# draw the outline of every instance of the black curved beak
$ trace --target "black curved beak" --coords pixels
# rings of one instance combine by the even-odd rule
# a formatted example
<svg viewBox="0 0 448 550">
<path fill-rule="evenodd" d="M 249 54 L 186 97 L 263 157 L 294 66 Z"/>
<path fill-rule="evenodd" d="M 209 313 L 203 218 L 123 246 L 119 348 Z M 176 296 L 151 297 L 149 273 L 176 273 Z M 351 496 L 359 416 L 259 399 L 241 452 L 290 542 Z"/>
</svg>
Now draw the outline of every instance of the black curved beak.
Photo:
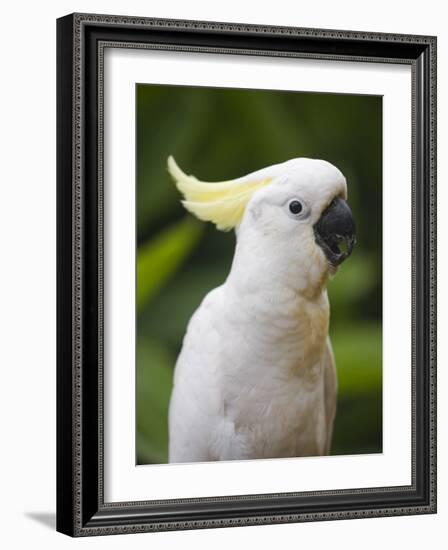
<svg viewBox="0 0 448 550">
<path fill-rule="evenodd" d="M 351 254 L 356 241 L 356 230 L 355 225 L 350 207 L 344 199 L 337 197 L 331 203 L 322 214 L 319 220 L 314 226 L 315 241 L 322 249 L 326 257 L 331 264 L 336 267 L 342 263 Z"/>
</svg>

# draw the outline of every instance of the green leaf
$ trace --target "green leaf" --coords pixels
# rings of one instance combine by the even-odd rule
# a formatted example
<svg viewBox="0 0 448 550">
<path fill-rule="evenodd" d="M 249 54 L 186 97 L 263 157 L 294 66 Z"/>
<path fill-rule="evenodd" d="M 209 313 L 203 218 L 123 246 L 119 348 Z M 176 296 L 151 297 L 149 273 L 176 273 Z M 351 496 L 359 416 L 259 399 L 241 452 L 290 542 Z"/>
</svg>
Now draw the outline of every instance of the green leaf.
<svg viewBox="0 0 448 550">
<path fill-rule="evenodd" d="M 382 451 L 382 340 L 381 325 L 377 323 L 362 323 L 358 325 L 348 325 L 333 331 L 331 335 L 335 356 L 338 380 L 338 400 L 331 454 L 337 454 L 377 453 Z"/>
<path fill-rule="evenodd" d="M 178 269 L 189 255 L 199 240 L 203 227 L 200 223 L 188 216 L 182 220 L 170 226 L 138 249 L 137 260 L 137 311 L 140 311 Z"/>
<path fill-rule="evenodd" d="M 351 325 L 331 331 L 331 339 L 335 356 L 338 379 L 338 392 L 341 399 L 371 393 L 376 394 L 382 388 L 382 336 L 380 324 L 367 322 L 356 325 Z"/>
<path fill-rule="evenodd" d="M 352 306 L 360 303 L 370 293 L 377 283 L 377 276 L 375 266 L 375 258 L 366 254 L 356 253 L 356 248 L 354 254 L 340 267 L 338 272 L 329 283 L 328 290 L 332 312 L 337 312 L 339 317 L 346 317 L 350 315 Z M 342 315 L 345 313 L 349 315 Z"/>
<path fill-rule="evenodd" d="M 168 351 L 156 341 L 140 339 L 137 348 L 136 418 L 137 426 L 137 463 L 166 463 L 168 459 L 168 414 L 169 402 L 172 386 L 172 379 L 174 359 Z"/>
</svg>

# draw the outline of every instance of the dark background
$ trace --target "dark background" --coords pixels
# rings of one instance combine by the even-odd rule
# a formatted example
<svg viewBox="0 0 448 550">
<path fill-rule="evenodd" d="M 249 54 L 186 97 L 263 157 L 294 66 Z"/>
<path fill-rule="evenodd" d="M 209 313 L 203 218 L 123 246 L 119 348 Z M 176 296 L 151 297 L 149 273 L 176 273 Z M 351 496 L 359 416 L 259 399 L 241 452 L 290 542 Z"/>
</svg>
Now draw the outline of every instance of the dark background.
<svg viewBox="0 0 448 550">
<path fill-rule="evenodd" d="M 168 438 L 167 417 L 173 370 L 189 318 L 208 291 L 223 283 L 230 268 L 235 242 L 234 234 L 218 232 L 213 225 L 199 222 L 186 212 L 180 203 L 180 196 L 166 170 L 166 159 L 171 153 L 185 172 L 207 181 L 227 180 L 294 157 L 322 158 L 336 165 L 347 178 L 350 202 L 357 225 L 357 245 L 353 254 L 329 285 L 331 312 L 330 332 L 337 364 L 339 391 L 332 455 L 382 452 L 382 353 L 381 330 L 382 300 L 381 276 L 382 236 L 382 97 L 311 93 L 138 85 L 137 90 L 137 391 L 137 464 L 167 462 Z"/>
</svg>

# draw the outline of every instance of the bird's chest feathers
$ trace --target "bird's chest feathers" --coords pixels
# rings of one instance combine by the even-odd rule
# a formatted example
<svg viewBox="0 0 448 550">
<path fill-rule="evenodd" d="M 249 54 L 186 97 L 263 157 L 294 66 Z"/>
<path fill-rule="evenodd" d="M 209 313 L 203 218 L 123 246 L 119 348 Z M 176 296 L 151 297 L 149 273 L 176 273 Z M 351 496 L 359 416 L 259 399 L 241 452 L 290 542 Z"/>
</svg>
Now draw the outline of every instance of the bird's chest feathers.
<svg viewBox="0 0 448 550">
<path fill-rule="evenodd" d="M 326 292 L 321 294 L 316 300 L 310 300 L 294 293 L 286 292 L 271 294 L 265 293 L 261 299 L 259 295 L 245 296 L 240 302 L 238 310 L 231 313 L 233 327 L 235 332 L 233 341 L 235 345 L 231 346 L 230 353 L 236 355 L 231 363 L 244 375 L 259 377 L 263 371 L 278 371 L 282 376 L 295 375 L 306 378 L 308 374 L 312 375 L 313 368 L 323 354 L 328 334 L 329 320 L 329 306 Z"/>
<path fill-rule="evenodd" d="M 249 297 L 245 301 L 246 310 L 239 312 L 238 332 L 234 334 L 233 345 L 228 347 L 225 359 L 224 396 L 225 414 L 232 418 L 237 428 L 255 430 L 258 424 L 261 434 L 276 432 L 278 437 L 283 433 L 287 440 L 292 433 L 312 431 L 321 420 L 315 416 L 320 414 L 323 396 L 323 368 L 322 357 L 325 351 L 328 332 L 329 310 L 326 293 L 316 302 L 285 295 L 268 298 L 251 306 Z"/>
</svg>

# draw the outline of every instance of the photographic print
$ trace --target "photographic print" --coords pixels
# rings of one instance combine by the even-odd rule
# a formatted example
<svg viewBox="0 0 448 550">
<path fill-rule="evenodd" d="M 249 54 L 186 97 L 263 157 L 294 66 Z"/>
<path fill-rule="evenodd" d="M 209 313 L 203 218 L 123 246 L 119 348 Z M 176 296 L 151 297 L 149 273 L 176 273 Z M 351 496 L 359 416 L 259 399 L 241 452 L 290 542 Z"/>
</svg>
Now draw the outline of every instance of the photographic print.
<svg viewBox="0 0 448 550">
<path fill-rule="evenodd" d="M 436 513 L 436 37 L 77 13 L 57 19 L 58 330 L 57 335 L 57 530 L 71 537 Z"/>
<path fill-rule="evenodd" d="M 382 96 L 140 84 L 136 84 L 136 211 L 137 279 L 136 302 L 136 461 L 139 465 L 382 453 Z"/>
</svg>

